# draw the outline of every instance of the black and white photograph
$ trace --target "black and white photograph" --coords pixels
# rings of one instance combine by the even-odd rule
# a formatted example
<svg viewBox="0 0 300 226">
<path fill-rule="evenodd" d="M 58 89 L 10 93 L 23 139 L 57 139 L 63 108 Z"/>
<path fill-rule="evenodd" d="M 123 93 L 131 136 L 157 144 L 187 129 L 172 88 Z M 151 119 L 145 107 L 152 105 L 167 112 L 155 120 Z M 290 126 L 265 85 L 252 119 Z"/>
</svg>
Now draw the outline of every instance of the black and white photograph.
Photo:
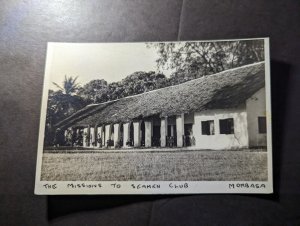
<svg viewBox="0 0 300 226">
<path fill-rule="evenodd" d="M 184 193 L 272 193 L 272 165 L 269 42 L 269 38 L 246 39 L 199 41 L 116 43 L 48 43 L 40 123 L 35 194 L 161 194 Z"/>
<path fill-rule="evenodd" d="M 0 226 L 80 226 L 84 225 L 107 226 L 179 226 L 242 225 L 300 225 L 300 44 L 300 1 L 289 0 L 285 1 L 252 0 L 232 1 L 202 0 L 88 0 L 80 1 L 10 0 L 1 2 L 0 13 Z"/>
</svg>

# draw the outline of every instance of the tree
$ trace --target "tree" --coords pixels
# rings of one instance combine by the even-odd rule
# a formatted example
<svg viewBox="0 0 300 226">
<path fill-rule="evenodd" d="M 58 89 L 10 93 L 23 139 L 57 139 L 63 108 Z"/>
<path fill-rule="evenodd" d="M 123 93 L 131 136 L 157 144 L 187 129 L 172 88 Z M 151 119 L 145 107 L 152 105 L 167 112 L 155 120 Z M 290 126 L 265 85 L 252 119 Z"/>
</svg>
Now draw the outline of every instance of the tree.
<svg viewBox="0 0 300 226">
<path fill-rule="evenodd" d="M 77 77 L 74 78 L 70 76 L 70 77 L 65 76 L 62 86 L 58 85 L 58 84 L 53 82 L 53 84 L 57 86 L 60 90 L 56 91 L 49 90 L 48 105 L 49 111 L 53 114 L 51 115 L 56 117 L 54 121 L 61 120 L 66 117 L 72 114 L 77 110 L 83 107 L 85 104 L 82 98 L 77 95 L 77 92 L 80 88 L 80 84 L 76 83 Z"/>
<path fill-rule="evenodd" d="M 76 93 L 79 88 L 80 87 L 78 83 L 76 83 L 76 81 L 78 77 L 72 78 L 74 77 L 67 77 L 65 74 L 65 78 L 63 82 L 63 86 L 61 86 L 54 82 L 53 83 L 57 88 L 65 94 L 67 95 L 71 95 L 75 93 Z"/>
<path fill-rule="evenodd" d="M 155 47 L 159 56 L 156 61 L 158 70 L 169 69 L 173 70 L 174 72 L 170 80 L 170 84 L 177 84 L 181 82 L 206 75 L 217 73 L 229 69 L 256 62 L 263 61 L 264 59 L 264 40 L 243 40 L 241 41 L 231 41 L 209 42 L 194 42 L 176 43 L 172 42 L 168 43 L 151 43 L 146 45 L 150 48 Z"/>
<path fill-rule="evenodd" d="M 112 100 L 114 100 L 129 96 L 138 94 L 160 88 L 168 86 L 169 84 L 168 80 L 165 75 L 156 73 L 152 71 L 148 72 L 138 71 L 140 72 L 135 72 L 129 75 L 121 81 L 113 82 L 109 84 L 104 80 L 94 80 L 88 83 L 79 89 L 78 93 L 86 102 L 91 103 L 100 103 Z"/>
<path fill-rule="evenodd" d="M 99 80 L 93 80 L 86 84 L 78 90 L 78 95 L 80 96 L 86 101 L 90 103 L 96 103 L 100 101 L 98 100 L 107 100 L 106 94 L 108 87 L 108 82 L 103 79 Z"/>
<path fill-rule="evenodd" d="M 138 94 L 156 89 L 161 88 L 168 86 L 168 81 L 165 75 L 157 73 L 153 71 L 148 72 L 138 71 L 140 72 L 135 72 L 128 76 L 126 78 L 121 81 L 121 83 L 125 90 L 125 94 L 126 96 Z"/>
<path fill-rule="evenodd" d="M 76 82 L 77 78 L 69 77 L 65 76 L 65 79 L 61 87 L 58 84 L 54 83 L 59 89 L 58 91 L 49 90 L 48 96 L 48 100 L 46 117 L 45 140 L 45 145 L 51 145 L 53 142 L 55 130 L 54 125 L 77 111 L 82 108 L 87 104 L 81 97 L 77 95 L 77 91 L 79 90 L 80 86 Z"/>
</svg>

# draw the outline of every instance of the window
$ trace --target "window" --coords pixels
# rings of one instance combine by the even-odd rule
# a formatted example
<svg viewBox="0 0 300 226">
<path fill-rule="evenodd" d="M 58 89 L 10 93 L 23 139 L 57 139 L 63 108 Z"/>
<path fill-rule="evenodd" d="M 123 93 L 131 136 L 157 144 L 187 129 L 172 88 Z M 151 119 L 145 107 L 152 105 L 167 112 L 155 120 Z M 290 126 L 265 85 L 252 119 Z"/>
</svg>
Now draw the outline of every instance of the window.
<svg viewBox="0 0 300 226">
<path fill-rule="evenodd" d="M 234 134 L 234 123 L 233 118 L 230 118 L 226 119 L 221 119 L 219 120 L 220 128 L 220 134 Z"/>
<path fill-rule="evenodd" d="M 215 134 L 214 129 L 214 121 L 212 120 L 208 120 L 210 121 L 203 121 L 201 122 L 202 128 L 202 134 L 205 135 L 213 135 Z"/>
<path fill-rule="evenodd" d="M 258 117 L 258 132 L 261 134 L 265 134 L 267 132 L 266 123 L 266 117 Z"/>
</svg>

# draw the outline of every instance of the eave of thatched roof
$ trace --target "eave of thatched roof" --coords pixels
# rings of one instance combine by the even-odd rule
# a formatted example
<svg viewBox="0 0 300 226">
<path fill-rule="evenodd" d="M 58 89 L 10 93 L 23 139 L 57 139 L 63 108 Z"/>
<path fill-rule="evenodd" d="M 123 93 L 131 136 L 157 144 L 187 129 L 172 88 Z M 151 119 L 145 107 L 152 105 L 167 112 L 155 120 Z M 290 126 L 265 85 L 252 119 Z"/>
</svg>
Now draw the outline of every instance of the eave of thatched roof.
<svg viewBox="0 0 300 226">
<path fill-rule="evenodd" d="M 136 119 L 150 117 L 155 115 L 164 116 L 168 116 L 210 109 L 224 109 L 237 107 L 244 103 L 247 99 L 264 86 L 264 62 L 261 62 L 221 72 L 216 74 L 203 77 L 186 82 L 181 84 L 152 91 L 141 94 L 120 99 L 96 105 L 89 105 L 56 125 L 59 127 L 66 127 L 71 125 L 80 126 L 108 124 L 112 123 L 125 122 Z"/>
</svg>

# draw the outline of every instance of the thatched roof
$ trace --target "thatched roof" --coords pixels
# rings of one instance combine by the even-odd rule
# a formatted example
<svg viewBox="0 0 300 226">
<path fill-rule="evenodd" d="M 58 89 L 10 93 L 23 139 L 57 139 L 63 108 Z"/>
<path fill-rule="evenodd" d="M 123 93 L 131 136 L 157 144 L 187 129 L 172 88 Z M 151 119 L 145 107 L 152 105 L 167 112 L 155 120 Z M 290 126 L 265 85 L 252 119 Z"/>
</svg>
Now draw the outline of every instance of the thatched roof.
<svg viewBox="0 0 300 226">
<path fill-rule="evenodd" d="M 97 125 L 131 121 L 135 119 L 150 117 L 155 115 L 162 116 L 168 116 L 210 109 L 219 109 L 234 108 L 239 106 L 244 103 L 247 99 L 264 86 L 264 62 L 261 62 L 229 70 L 192 80 L 181 84 L 160 89 L 100 104 L 86 106 L 86 107 L 56 125 L 58 127 Z"/>
</svg>

